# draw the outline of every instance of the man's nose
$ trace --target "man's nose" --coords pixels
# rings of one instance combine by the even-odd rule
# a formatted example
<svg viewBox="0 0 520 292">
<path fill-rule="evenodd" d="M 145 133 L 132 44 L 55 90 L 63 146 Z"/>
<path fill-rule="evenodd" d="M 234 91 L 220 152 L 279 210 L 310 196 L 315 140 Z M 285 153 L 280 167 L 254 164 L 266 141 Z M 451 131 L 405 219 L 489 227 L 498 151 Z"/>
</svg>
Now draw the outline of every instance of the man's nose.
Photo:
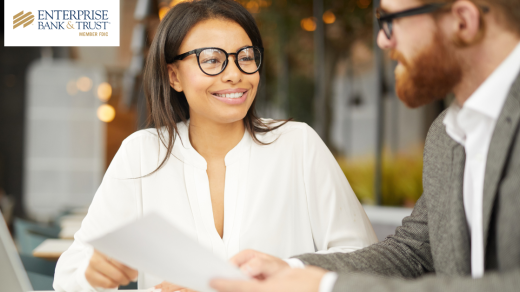
<svg viewBox="0 0 520 292">
<path fill-rule="evenodd" d="M 378 35 L 377 40 L 378 45 L 382 50 L 386 50 L 394 48 L 395 44 L 395 40 L 393 36 L 390 40 L 389 40 L 383 30 L 380 30 Z"/>
</svg>

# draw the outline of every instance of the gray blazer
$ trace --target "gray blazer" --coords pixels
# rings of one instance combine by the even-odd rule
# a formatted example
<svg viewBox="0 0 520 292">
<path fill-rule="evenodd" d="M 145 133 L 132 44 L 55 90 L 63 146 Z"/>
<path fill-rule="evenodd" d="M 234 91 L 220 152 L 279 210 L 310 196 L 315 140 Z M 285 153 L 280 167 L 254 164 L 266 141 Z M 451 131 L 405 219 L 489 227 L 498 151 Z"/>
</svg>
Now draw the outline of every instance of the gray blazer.
<svg viewBox="0 0 520 292">
<path fill-rule="evenodd" d="M 485 276 L 475 281 L 471 277 L 470 255 L 471 243 L 463 203 L 463 179 L 465 160 L 465 151 L 463 147 L 448 136 L 443 123 L 445 112 L 438 117 L 429 130 L 424 152 L 423 186 L 424 190 L 411 215 L 403 220 L 402 226 L 397 228 L 394 235 L 379 243 L 352 253 L 316 254 L 306 254 L 295 257 L 307 264 L 338 272 L 339 276 L 333 291 L 376 291 L 380 292 L 389 291 L 407 292 L 428 291 L 520 291 L 520 137 L 519 133 L 520 121 L 520 76 L 518 76 L 510 91 L 493 134 L 487 159 L 484 187 L 483 215 L 485 258 Z"/>
</svg>

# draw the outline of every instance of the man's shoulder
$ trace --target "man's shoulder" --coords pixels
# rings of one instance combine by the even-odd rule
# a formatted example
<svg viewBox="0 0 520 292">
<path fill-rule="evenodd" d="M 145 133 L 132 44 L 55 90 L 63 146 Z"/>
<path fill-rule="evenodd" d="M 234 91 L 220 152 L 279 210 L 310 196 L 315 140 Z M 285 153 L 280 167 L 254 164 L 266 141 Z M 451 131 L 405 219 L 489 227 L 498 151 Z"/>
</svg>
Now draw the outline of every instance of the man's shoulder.
<svg viewBox="0 0 520 292">
<path fill-rule="evenodd" d="M 430 127 L 426 138 L 425 147 L 425 156 L 429 152 L 443 151 L 448 147 L 452 147 L 455 142 L 451 137 L 447 134 L 446 129 L 444 122 L 448 109 L 446 109 L 437 117 Z"/>
<path fill-rule="evenodd" d="M 446 128 L 444 122 L 444 120 L 448 111 L 448 108 L 441 112 L 441 113 L 434 121 L 430 127 L 429 131 L 428 132 L 427 139 L 435 138 L 437 137 L 444 136 L 448 136 L 446 132 Z"/>
</svg>

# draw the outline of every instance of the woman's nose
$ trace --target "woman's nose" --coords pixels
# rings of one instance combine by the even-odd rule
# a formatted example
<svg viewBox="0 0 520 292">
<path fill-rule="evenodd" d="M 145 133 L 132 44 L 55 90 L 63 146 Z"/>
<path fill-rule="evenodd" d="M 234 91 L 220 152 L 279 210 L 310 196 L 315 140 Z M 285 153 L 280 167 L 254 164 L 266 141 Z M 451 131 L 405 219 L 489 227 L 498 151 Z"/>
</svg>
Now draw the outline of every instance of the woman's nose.
<svg viewBox="0 0 520 292">
<path fill-rule="evenodd" d="M 234 84 L 240 82 L 242 77 L 242 71 L 238 68 L 237 64 L 236 64 L 233 56 L 229 56 L 228 61 L 228 63 L 225 69 L 222 74 L 223 81 L 226 82 L 230 82 Z"/>
</svg>

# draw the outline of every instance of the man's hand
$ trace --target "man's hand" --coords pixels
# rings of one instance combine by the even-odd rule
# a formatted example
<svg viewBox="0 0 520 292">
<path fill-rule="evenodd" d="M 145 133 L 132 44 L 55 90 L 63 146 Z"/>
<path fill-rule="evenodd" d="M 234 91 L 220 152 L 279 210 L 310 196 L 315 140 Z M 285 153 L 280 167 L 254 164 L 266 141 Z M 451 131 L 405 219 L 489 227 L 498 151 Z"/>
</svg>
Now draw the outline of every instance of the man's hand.
<svg viewBox="0 0 520 292">
<path fill-rule="evenodd" d="M 116 288 L 121 285 L 126 285 L 135 280 L 138 275 L 138 271 L 130 268 L 110 258 L 95 250 L 91 258 L 88 266 L 85 272 L 85 276 L 90 285 L 96 288 Z"/>
<path fill-rule="evenodd" d="M 279 272 L 290 267 L 284 260 L 279 258 L 266 254 L 253 250 L 245 250 L 240 252 L 230 259 L 231 263 L 237 266 L 247 275 L 255 278 L 261 280 L 266 279 Z"/>
<path fill-rule="evenodd" d="M 196 291 L 181 287 L 165 281 L 160 284 L 157 285 L 153 288 L 157 289 L 161 289 L 161 292 L 196 292 Z"/>
<path fill-rule="evenodd" d="M 226 280 L 218 279 L 211 281 L 210 285 L 219 292 L 303 292 L 318 292 L 322 277 L 327 273 L 327 271 L 316 267 L 307 267 L 304 269 L 285 269 L 281 272 L 271 277 L 264 281 L 254 280 L 246 281 Z"/>
</svg>

